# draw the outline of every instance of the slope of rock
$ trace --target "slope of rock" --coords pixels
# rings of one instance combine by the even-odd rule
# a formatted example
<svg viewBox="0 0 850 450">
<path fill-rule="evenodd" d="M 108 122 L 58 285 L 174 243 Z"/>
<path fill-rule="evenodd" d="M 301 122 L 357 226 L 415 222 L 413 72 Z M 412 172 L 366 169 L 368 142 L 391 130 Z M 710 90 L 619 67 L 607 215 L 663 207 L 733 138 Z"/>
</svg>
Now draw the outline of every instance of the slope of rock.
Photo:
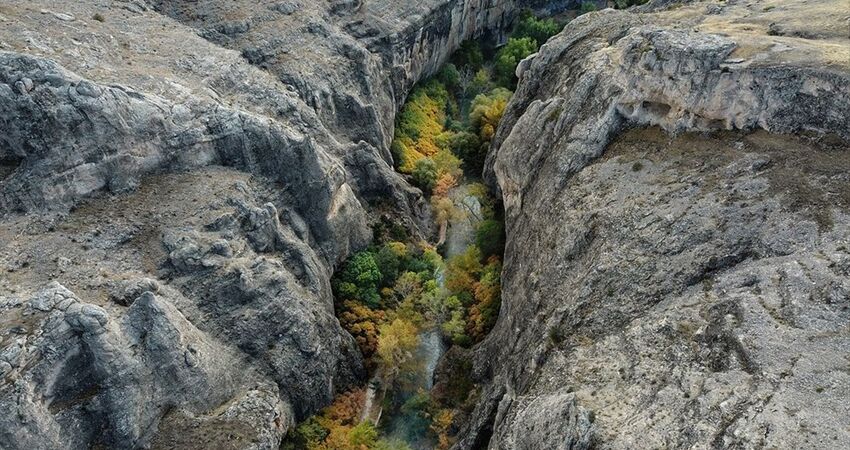
<svg viewBox="0 0 850 450">
<path fill-rule="evenodd" d="M 0 5 L 0 292 L 0 404 L 0 441 L 4 448 L 274 448 L 289 425 L 329 403 L 335 393 L 363 379 L 362 361 L 353 341 L 334 318 L 329 279 L 337 263 L 371 240 L 370 225 L 382 217 L 402 223 L 412 234 L 428 235 L 429 213 L 420 193 L 393 171 L 389 148 L 395 113 L 413 83 L 436 70 L 462 40 L 487 33 L 499 34 L 510 21 L 517 2 L 507 0 L 359 1 L 77 1 L 9 1 Z"/>
<path fill-rule="evenodd" d="M 507 243 L 501 315 L 493 331 L 475 353 L 475 375 L 486 382 L 480 403 L 456 448 L 842 448 L 850 446 L 848 413 L 850 286 L 847 270 L 850 208 L 850 52 L 847 2 L 823 1 L 697 2 L 666 7 L 658 4 L 627 12 L 608 10 L 581 16 L 518 68 L 521 80 L 489 155 L 487 176 L 501 191 L 506 209 Z"/>
</svg>

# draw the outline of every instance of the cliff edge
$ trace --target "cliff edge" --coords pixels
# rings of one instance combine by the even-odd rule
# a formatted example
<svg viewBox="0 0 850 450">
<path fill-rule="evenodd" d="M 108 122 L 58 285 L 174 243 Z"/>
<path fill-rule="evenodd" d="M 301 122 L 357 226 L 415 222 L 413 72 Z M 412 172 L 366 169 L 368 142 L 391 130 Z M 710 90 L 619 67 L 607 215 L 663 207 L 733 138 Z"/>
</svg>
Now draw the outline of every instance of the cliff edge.
<svg viewBox="0 0 850 450">
<path fill-rule="evenodd" d="M 850 290 L 848 241 L 850 205 L 850 44 L 846 1 L 734 1 L 658 2 L 626 11 L 605 10 L 580 16 L 519 67 L 520 84 L 504 118 L 488 158 L 487 177 L 502 193 L 506 210 L 507 241 L 501 314 L 492 333 L 475 352 L 475 375 L 487 385 L 458 448 L 524 449 L 543 448 L 842 448 L 850 445 L 847 408 Z"/>
</svg>

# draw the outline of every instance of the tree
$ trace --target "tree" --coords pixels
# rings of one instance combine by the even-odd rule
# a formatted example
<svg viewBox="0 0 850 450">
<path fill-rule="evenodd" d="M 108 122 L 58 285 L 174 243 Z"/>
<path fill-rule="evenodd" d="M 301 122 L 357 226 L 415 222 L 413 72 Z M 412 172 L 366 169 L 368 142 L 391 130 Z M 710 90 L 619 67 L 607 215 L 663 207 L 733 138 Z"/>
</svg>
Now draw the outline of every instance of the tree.
<svg viewBox="0 0 850 450">
<path fill-rule="evenodd" d="M 461 76 L 460 72 L 454 64 L 450 63 L 444 66 L 438 74 L 437 78 L 440 82 L 444 84 L 446 88 L 452 91 L 457 91 L 460 87 L 460 80 Z"/>
<path fill-rule="evenodd" d="M 550 37 L 561 31 L 562 26 L 552 19 L 539 19 L 534 16 L 532 12 L 528 10 L 524 10 L 521 14 L 512 35 L 515 38 L 532 38 L 537 44 L 541 45 L 547 41 Z M 628 0 L 619 0 L 622 1 L 630 1 Z"/>
<path fill-rule="evenodd" d="M 349 434 L 349 440 L 351 444 L 360 449 L 369 449 L 374 447 L 377 441 L 378 433 L 374 426 L 370 422 L 366 421 L 360 423 L 352 428 Z"/>
<path fill-rule="evenodd" d="M 478 130 L 479 138 L 483 145 L 488 146 L 493 137 L 506 108 L 508 101 L 512 95 L 512 92 L 504 88 L 497 88 L 486 94 L 480 94 L 473 100 L 470 115 L 470 122 L 474 129 Z"/>
<path fill-rule="evenodd" d="M 341 325 L 353 336 L 364 358 L 368 361 L 377 350 L 378 342 L 378 326 L 385 321 L 385 312 L 378 310 L 374 310 L 356 301 L 349 300 L 344 302 L 341 307 L 339 317 Z"/>
<path fill-rule="evenodd" d="M 322 417 L 344 425 L 354 425 L 360 422 L 361 408 L 365 398 L 365 391 L 362 389 L 355 389 L 338 395 L 335 399 L 333 403 L 322 411 Z"/>
<path fill-rule="evenodd" d="M 403 300 L 405 299 L 418 297 L 422 292 L 422 284 L 419 275 L 413 272 L 404 272 L 396 281 L 393 290 L 399 299 Z"/>
<path fill-rule="evenodd" d="M 474 297 L 475 301 L 474 305 L 470 307 L 468 321 L 468 333 L 475 341 L 480 341 L 492 327 L 497 319 L 500 305 L 501 286 L 500 281 L 501 265 L 498 259 L 493 257 L 484 268 L 480 280 L 475 284 L 474 291 Z"/>
<path fill-rule="evenodd" d="M 419 187 L 424 191 L 429 192 L 433 189 L 437 181 L 438 172 L 436 163 L 430 158 L 426 158 L 418 159 L 414 165 L 412 175 L 414 184 Z"/>
<path fill-rule="evenodd" d="M 382 325 L 379 329 L 378 346 L 377 353 L 380 359 L 384 377 L 387 383 L 392 384 L 398 381 L 400 377 L 406 377 L 416 373 L 418 367 L 418 363 L 415 357 L 415 352 L 419 344 L 419 340 L 416 327 L 407 320 L 397 318 L 390 323 Z"/>
<path fill-rule="evenodd" d="M 494 88 L 494 85 L 492 79 L 492 74 L 488 68 L 480 68 L 475 74 L 472 80 L 470 88 L 470 92 L 475 95 L 488 91 Z"/>
<path fill-rule="evenodd" d="M 481 142 L 477 134 L 465 131 L 453 134 L 449 142 L 450 150 L 463 161 L 463 167 L 466 173 L 478 176 L 483 172 L 483 168 L 486 152 L 482 150 Z"/>
<path fill-rule="evenodd" d="M 537 41 L 529 37 L 524 38 L 510 38 L 505 46 L 501 48 L 497 54 L 494 66 L 496 79 L 498 83 L 507 88 L 512 88 L 515 86 L 516 78 L 515 74 L 516 68 L 520 61 L 537 51 L 538 46 Z"/>
<path fill-rule="evenodd" d="M 489 219 L 480 222 L 476 230 L 476 244 L 481 251 L 483 257 L 487 258 L 491 256 L 502 256 L 504 252 L 505 239 L 504 232 L 504 226 L 501 221 Z"/>
<path fill-rule="evenodd" d="M 451 319 L 443 323 L 441 328 L 444 335 L 448 336 L 455 345 L 466 346 L 472 342 L 466 332 L 467 324 L 464 315 L 462 304 L 460 309 L 454 310 L 451 314 Z"/>
<path fill-rule="evenodd" d="M 373 448 L 373 450 L 412 450 L 409 445 L 404 442 L 400 440 L 394 439 L 382 439 L 377 442 Z"/>
<path fill-rule="evenodd" d="M 337 280 L 336 285 L 337 296 L 345 300 L 357 300 L 371 307 L 378 307 L 380 304 L 380 297 L 378 293 L 378 285 L 382 278 L 382 275 L 372 253 L 367 251 L 363 251 L 356 254 L 347 261 Z"/>
<path fill-rule="evenodd" d="M 469 68 L 474 72 L 479 70 L 483 66 L 484 58 L 480 44 L 476 41 L 472 40 L 468 40 L 461 43 L 460 47 L 453 55 L 452 60 L 454 64 L 462 69 Z"/>
<path fill-rule="evenodd" d="M 474 290 L 475 285 L 482 269 L 481 260 L 481 252 L 476 246 L 470 245 L 465 252 L 453 257 L 448 261 L 446 273 L 446 287 L 453 293 L 458 294 L 465 291 L 471 294 Z"/>
<path fill-rule="evenodd" d="M 580 15 L 595 11 L 597 10 L 597 9 L 596 5 L 592 2 L 590 1 L 586 1 L 581 4 L 580 13 Z"/>
<path fill-rule="evenodd" d="M 314 416 L 307 419 L 296 427 L 290 429 L 281 445 L 281 450 L 293 450 L 312 449 L 316 448 L 326 439 L 329 434 L 328 430 L 320 424 L 317 417 Z"/>
</svg>

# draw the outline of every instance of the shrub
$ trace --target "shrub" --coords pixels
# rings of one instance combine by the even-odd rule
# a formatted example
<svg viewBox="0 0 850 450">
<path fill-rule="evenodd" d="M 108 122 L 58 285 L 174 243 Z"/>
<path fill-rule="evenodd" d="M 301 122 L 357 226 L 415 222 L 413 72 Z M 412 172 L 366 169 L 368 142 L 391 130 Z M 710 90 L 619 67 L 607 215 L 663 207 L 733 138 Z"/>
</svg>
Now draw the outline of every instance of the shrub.
<svg viewBox="0 0 850 450">
<path fill-rule="evenodd" d="M 427 192 L 431 192 L 434 188 L 436 184 L 438 175 L 437 166 L 433 159 L 425 157 L 420 159 L 415 162 L 412 173 L 413 183 L 424 191 Z"/>
<path fill-rule="evenodd" d="M 95 13 L 92 17 L 92 19 L 97 21 L 100 22 L 105 22 L 105 17 L 100 13 Z"/>
</svg>

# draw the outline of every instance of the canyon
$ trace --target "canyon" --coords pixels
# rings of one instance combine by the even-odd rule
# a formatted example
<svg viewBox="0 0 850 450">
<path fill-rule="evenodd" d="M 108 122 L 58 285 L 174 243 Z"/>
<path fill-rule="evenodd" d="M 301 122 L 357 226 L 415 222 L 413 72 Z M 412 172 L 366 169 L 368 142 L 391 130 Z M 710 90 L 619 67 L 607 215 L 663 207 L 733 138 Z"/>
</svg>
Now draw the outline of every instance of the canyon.
<svg viewBox="0 0 850 450">
<path fill-rule="evenodd" d="M 139 448 L 277 448 L 288 429 L 330 404 L 335 395 L 368 380 L 358 347 L 335 316 L 331 278 L 346 258 L 370 244 L 375 223 L 395 223 L 422 241 L 437 237 L 426 196 L 393 168 L 391 146 L 396 116 L 414 84 L 436 73 L 465 40 L 503 41 L 521 8 L 557 13 L 579 4 L 553 1 L 491 0 L 76 1 L 13 0 L 0 3 L 0 411 L 0 449 Z M 469 361 L 478 401 L 458 422 L 456 449 L 707 448 L 845 448 L 850 446 L 848 332 L 850 293 L 848 208 L 850 204 L 850 6 L 837 0 L 654 1 L 626 10 L 607 9 L 579 16 L 516 69 L 520 81 L 490 148 L 483 177 L 504 204 L 507 231 L 501 311 L 494 330 L 474 348 L 450 351 L 436 369 L 438 378 L 456 358 Z"/>
</svg>

